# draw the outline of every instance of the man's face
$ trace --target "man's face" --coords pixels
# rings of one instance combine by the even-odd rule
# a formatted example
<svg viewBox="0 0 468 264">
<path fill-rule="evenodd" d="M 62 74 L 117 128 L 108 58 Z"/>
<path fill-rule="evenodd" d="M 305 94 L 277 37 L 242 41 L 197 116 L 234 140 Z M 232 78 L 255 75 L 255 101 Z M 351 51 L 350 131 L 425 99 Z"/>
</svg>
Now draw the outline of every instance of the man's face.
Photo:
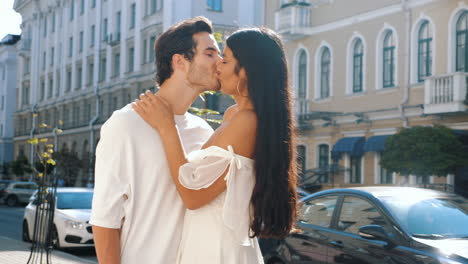
<svg viewBox="0 0 468 264">
<path fill-rule="evenodd" d="M 197 44 L 194 56 L 191 62 L 187 76 L 187 80 L 190 86 L 200 91 L 212 90 L 216 91 L 220 90 L 220 84 L 217 77 L 216 68 L 216 63 L 221 59 L 218 45 L 212 35 L 206 32 L 201 32 L 193 35 L 193 39 Z"/>
</svg>

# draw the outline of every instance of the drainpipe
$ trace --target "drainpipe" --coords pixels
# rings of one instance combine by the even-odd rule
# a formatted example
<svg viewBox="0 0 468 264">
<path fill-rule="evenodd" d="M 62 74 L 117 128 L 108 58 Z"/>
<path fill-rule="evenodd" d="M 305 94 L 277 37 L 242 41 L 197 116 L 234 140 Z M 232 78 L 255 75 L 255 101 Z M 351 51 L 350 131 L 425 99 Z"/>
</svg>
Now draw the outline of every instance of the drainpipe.
<svg viewBox="0 0 468 264">
<path fill-rule="evenodd" d="M 403 93 L 403 97 L 400 103 L 399 107 L 400 113 L 400 117 L 403 122 L 403 127 L 408 127 L 408 119 L 405 115 L 405 107 L 409 101 L 409 90 L 411 82 L 410 78 L 411 60 L 411 40 L 412 18 L 412 12 L 411 8 L 409 8 L 408 4 L 409 0 L 401 0 L 402 8 L 405 14 L 406 24 L 406 38 L 407 42 L 406 48 L 406 52 L 407 58 L 406 56 L 405 71 L 405 78 L 406 84 L 405 82 Z"/>
<path fill-rule="evenodd" d="M 31 107 L 32 119 L 32 126 L 30 132 L 30 139 L 32 139 L 34 137 L 36 124 L 36 112 L 37 104 L 35 104 Z M 34 166 L 34 150 L 35 146 L 31 144 L 30 153 L 30 165 L 32 169 Z M 29 179 L 29 181 L 32 181 L 33 173 L 31 173 Z"/>
<path fill-rule="evenodd" d="M 90 150 L 88 172 L 88 185 L 93 184 L 94 172 L 94 167 L 92 166 L 94 158 L 95 148 L 94 144 L 95 140 L 95 132 L 93 128 L 94 124 L 99 119 L 100 107 L 101 109 L 100 102 L 100 95 L 99 93 L 100 87 L 98 83 L 96 83 L 94 91 L 95 96 L 96 100 L 96 113 L 94 117 L 90 120 L 88 126 L 90 135 L 89 146 Z M 95 68 L 94 70 L 98 73 L 93 75 L 95 79 L 99 77 L 101 66 L 100 51 L 102 31 L 102 26 L 100 26 L 97 35 L 97 42 L 95 46 L 95 53 L 97 57 L 97 62 Z M 98 1 L 99 15 L 100 13 L 99 19 L 102 19 L 102 13 L 103 13 L 101 1 Z"/>
</svg>

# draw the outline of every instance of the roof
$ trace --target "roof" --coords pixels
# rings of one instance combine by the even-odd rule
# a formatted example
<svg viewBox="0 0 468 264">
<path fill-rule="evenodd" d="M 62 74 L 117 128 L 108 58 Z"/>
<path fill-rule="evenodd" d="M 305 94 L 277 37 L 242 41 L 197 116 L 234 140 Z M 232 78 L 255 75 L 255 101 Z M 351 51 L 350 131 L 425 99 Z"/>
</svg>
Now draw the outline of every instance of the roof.
<svg viewBox="0 0 468 264">
<path fill-rule="evenodd" d="M 359 194 L 369 197 L 373 197 L 378 198 L 390 196 L 410 197 L 429 196 L 444 196 L 451 195 L 451 193 L 448 193 L 430 189 L 417 188 L 411 187 L 384 186 L 383 186 L 378 186 L 374 187 L 365 187 L 345 188 L 331 189 L 319 192 L 314 194 L 315 195 L 338 193 L 345 192 Z"/>
</svg>

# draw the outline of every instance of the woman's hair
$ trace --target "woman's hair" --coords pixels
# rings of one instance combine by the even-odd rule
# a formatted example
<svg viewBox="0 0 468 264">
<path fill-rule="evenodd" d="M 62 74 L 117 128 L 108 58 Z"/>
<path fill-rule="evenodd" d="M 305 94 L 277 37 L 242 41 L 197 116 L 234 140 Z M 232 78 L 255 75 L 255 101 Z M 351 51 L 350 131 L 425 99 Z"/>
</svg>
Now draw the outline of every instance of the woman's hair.
<svg viewBox="0 0 468 264">
<path fill-rule="evenodd" d="M 252 236 L 269 237 L 277 238 L 287 236 L 294 225 L 297 212 L 296 203 L 297 199 L 296 188 L 297 169 L 294 148 L 294 131 L 291 107 L 291 94 L 288 82 L 288 70 L 283 46 L 281 40 L 275 32 L 266 28 L 251 28 L 236 31 L 226 40 L 226 44 L 232 51 L 238 62 L 236 73 L 243 67 L 247 76 L 248 94 L 253 103 L 258 122 L 254 156 L 256 181 L 251 200 L 254 214 L 251 228 L 253 232 Z"/>
<path fill-rule="evenodd" d="M 181 54 L 190 61 L 192 61 L 198 43 L 192 38 L 195 33 L 206 32 L 212 34 L 213 32 L 211 21 L 202 16 L 184 20 L 172 26 L 159 37 L 154 46 L 156 60 L 155 64 L 157 69 L 156 74 L 156 81 L 160 86 L 166 79 L 170 78 L 173 72 L 172 63 L 172 58 L 174 54 Z"/>
</svg>

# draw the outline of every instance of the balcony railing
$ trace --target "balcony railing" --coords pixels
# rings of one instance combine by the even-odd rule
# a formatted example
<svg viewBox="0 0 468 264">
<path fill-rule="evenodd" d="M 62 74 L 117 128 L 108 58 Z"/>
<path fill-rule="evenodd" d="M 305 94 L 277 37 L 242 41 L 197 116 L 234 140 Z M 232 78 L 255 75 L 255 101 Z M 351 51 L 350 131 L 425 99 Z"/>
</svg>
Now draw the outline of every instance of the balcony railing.
<svg viewBox="0 0 468 264">
<path fill-rule="evenodd" d="M 462 72 L 457 72 L 451 74 L 428 77 L 425 81 L 425 88 L 424 111 L 425 114 L 436 114 L 460 112 L 467 110 L 467 106 L 468 100 L 467 96 L 468 78 L 468 73 Z"/>
<path fill-rule="evenodd" d="M 114 46 L 120 43 L 120 34 L 121 36 L 120 32 L 116 32 L 109 34 L 106 39 L 106 41 L 109 45 Z"/>
<path fill-rule="evenodd" d="M 24 52 L 32 50 L 31 49 L 31 39 L 29 38 L 23 38 L 25 39 L 21 39 L 20 44 L 19 50 Z"/>
<path fill-rule="evenodd" d="M 311 8 L 309 3 L 299 2 L 294 2 L 283 6 L 275 12 L 275 30 L 287 38 L 294 39 L 302 37 L 306 35 L 307 29 L 311 27 Z"/>
<path fill-rule="evenodd" d="M 308 130 L 312 128 L 312 126 L 309 121 L 308 114 L 310 114 L 309 106 L 310 104 L 310 100 L 302 98 L 298 98 L 294 100 L 294 112 L 295 118 L 297 121 L 297 125 L 300 130 Z"/>
</svg>

